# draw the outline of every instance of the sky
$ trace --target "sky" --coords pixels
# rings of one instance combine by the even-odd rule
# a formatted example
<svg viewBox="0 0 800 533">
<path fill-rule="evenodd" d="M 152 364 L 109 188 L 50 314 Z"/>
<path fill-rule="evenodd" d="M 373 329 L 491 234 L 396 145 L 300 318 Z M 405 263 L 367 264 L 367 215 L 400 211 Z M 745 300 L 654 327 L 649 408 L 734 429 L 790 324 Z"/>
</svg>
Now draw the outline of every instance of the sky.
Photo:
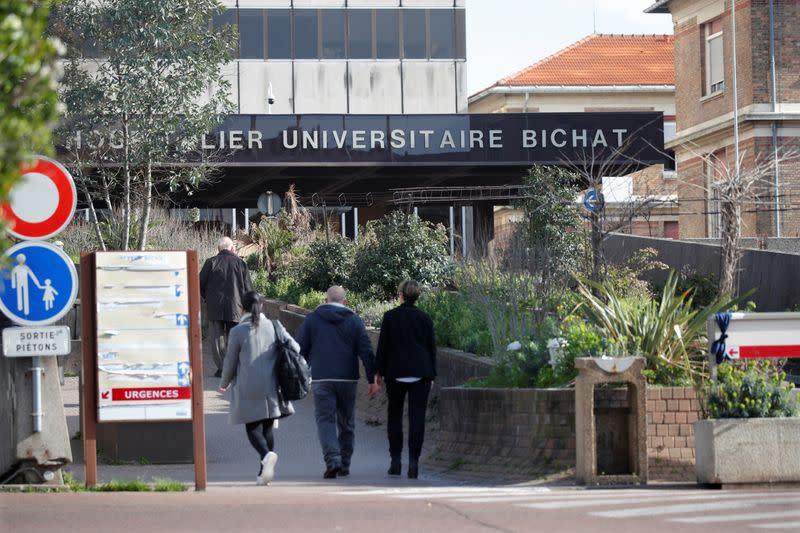
<svg viewBox="0 0 800 533">
<path fill-rule="evenodd" d="M 654 0 L 466 0 L 467 63 L 468 93 L 471 95 L 491 85 L 499 79 L 512 74 L 541 59 L 592 33 L 596 25 L 596 33 L 639 34 L 672 34 L 672 20 L 669 14 L 646 14 L 642 11 L 652 4 Z"/>
</svg>

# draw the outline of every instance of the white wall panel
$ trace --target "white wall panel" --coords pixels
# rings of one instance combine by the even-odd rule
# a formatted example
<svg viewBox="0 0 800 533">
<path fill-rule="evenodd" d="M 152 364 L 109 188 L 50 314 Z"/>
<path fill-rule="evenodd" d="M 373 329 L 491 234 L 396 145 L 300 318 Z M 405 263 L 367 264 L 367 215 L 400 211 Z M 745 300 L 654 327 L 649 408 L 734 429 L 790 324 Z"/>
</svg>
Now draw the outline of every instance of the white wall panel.
<svg viewBox="0 0 800 533">
<path fill-rule="evenodd" d="M 456 99 L 457 113 L 468 113 L 468 96 L 469 98 L 467 82 L 467 63 L 464 61 L 455 62 L 457 79 L 457 92 Z"/>
<path fill-rule="evenodd" d="M 399 7 L 400 3 L 400 0 L 348 0 L 348 7 L 361 7 L 378 8 L 395 7 Z"/>
<path fill-rule="evenodd" d="M 403 0 L 403 7 L 448 7 L 452 8 L 454 4 L 453 0 Z"/>
<path fill-rule="evenodd" d="M 292 107 L 291 62 L 285 61 L 276 61 L 266 62 L 258 61 L 250 62 L 241 60 L 240 65 L 241 95 L 241 113 L 248 113 L 267 114 L 267 92 L 268 84 L 272 82 L 274 95 L 276 100 L 272 107 L 273 114 L 292 113 Z"/>
<path fill-rule="evenodd" d="M 347 113 L 347 98 L 345 82 L 346 72 L 346 62 L 327 61 L 323 62 L 309 62 L 297 61 L 295 65 L 295 95 L 296 101 L 295 112 L 299 114 L 306 113 Z"/>
<path fill-rule="evenodd" d="M 453 62 L 403 62 L 404 109 L 405 113 L 456 113 L 455 67 Z"/>
<path fill-rule="evenodd" d="M 345 0 L 294 0 L 294 7 L 299 8 L 304 8 L 311 7 L 315 8 L 332 7 L 345 7 Z"/>
<path fill-rule="evenodd" d="M 350 61 L 350 113 L 355 114 L 387 114 L 394 113 L 398 114 L 402 112 L 401 101 L 401 86 L 400 61 L 390 62 Z"/>
<path fill-rule="evenodd" d="M 261 7 L 284 8 L 289 8 L 291 5 L 291 0 L 238 0 L 238 7 L 243 8 L 257 8 Z"/>
</svg>

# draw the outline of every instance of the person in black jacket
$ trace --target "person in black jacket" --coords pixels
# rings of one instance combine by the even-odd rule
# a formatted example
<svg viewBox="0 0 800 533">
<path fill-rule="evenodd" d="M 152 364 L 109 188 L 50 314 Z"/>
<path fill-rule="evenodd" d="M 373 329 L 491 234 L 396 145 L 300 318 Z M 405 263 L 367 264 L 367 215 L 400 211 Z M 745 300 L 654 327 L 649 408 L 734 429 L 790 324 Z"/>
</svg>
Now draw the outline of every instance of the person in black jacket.
<svg viewBox="0 0 800 533">
<path fill-rule="evenodd" d="M 376 356 L 378 371 L 378 384 L 385 381 L 388 399 L 388 420 L 387 429 L 391 461 L 388 475 L 400 475 L 403 444 L 403 429 L 402 418 L 406 393 L 408 397 L 409 436 L 408 440 L 409 452 L 408 477 L 415 480 L 418 476 L 418 464 L 424 438 L 426 406 L 431 386 L 436 374 L 436 345 L 432 319 L 414 305 L 421 294 L 419 284 L 411 279 L 400 284 L 398 291 L 401 306 L 384 313 Z"/>
<path fill-rule="evenodd" d="M 316 424 L 326 466 L 323 478 L 330 479 L 349 475 L 351 459 L 354 447 L 355 409 L 357 385 L 359 377 L 359 357 L 363 362 L 369 387 L 368 393 L 371 398 L 378 392 L 378 386 L 374 383 L 375 370 L 373 349 L 363 322 L 355 312 L 345 306 L 345 290 L 340 286 L 331 286 L 326 293 L 326 303 L 319 306 L 305 318 L 297 337 L 301 353 L 309 362 L 311 369 Z"/>
<path fill-rule="evenodd" d="M 206 260 L 199 275 L 201 295 L 206 304 L 206 314 L 209 324 L 213 359 L 217 367 L 215 377 L 221 376 L 229 332 L 238 322 L 242 315 L 242 295 L 253 290 L 248 267 L 244 261 L 235 254 L 233 241 L 228 237 L 222 237 L 218 242 L 218 254 Z"/>
</svg>

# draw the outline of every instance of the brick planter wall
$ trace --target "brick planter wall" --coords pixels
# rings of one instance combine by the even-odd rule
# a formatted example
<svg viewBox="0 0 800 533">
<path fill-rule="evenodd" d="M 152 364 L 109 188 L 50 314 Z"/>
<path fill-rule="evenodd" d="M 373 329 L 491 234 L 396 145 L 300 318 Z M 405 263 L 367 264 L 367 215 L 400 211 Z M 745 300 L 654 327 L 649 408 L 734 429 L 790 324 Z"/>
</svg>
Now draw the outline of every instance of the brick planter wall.
<svg viewBox="0 0 800 533">
<path fill-rule="evenodd" d="M 695 479 L 694 467 L 695 457 L 693 423 L 700 418 L 700 406 L 694 389 L 689 387 L 657 387 L 647 389 L 647 440 L 650 476 L 654 479 L 681 481 Z"/>
<path fill-rule="evenodd" d="M 567 389 L 484 389 L 442 388 L 439 397 L 439 428 L 435 450 L 427 461 L 445 469 L 457 470 L 463 467 L 472 473 L 492 475 L 504 473 L 522 477 L 532 477 L 575 466 L 575 428 L 574 391 Z"/>
<path fill-rule="evenodd" d="M 574 389 L 485 389 L 445 388 L 440 391 L 438 404 L 439 426 L 435 448 L 428 461 L 444 469 L 465 469 L 492 474 L 512 473 L 521 477 L 546 474 L 575 464 L 575 414 Z M 690 421 L 699 417 L 699 406 L 693 388 L 648 388 L 647 393 L 648 443 L 648 467 L 650 480 L 694 481 L 694 440 Z M 596 407 L 624 407 L 625 393 L 619 390 L 605 391 L 596 390 Z"/>
</svg>

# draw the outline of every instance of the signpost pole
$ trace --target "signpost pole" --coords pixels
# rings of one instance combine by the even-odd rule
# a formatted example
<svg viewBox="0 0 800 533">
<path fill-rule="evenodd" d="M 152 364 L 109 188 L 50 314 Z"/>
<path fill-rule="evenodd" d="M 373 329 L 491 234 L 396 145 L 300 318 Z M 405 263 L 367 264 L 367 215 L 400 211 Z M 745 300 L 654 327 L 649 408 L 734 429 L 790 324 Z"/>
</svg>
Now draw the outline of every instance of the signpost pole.
<svg viewBox="0 0 800 533">
<path fill-rule="evenodd" d="M 42 429 L 42 419 L 43 415 L 42 408 L 42 378 L 43 370 L 40 356 L 32 356 L 32 406 L 33 428 L 34 433 L 40 433 Z"/>
<path fill-rule="evenodd" d="M 82 432 L 84 444 L 85 481 L 86 487 L 94 487 L 97 482 L 97 457 L 96 436 L 97 404 L 96 357 L 96 320 L 94 303 L 95 299 L 95 286 L 94 282 L 95 264 L 95 253 L 82 252 L 80 262 L 80 289 L 83 360 L 82 368 L 83 384 L 83 393 L 81 402 L 83 425 Z"/>
<path fill-rule="evenodd" d="M 203 396 L 203 371 L 201 341 L 200 299 L 198 263 L 197 251 L 192 250 L 187 252 L 187 270 L 189 297 L 189 324 L 192 396 L 192 417 L 195 475 L 195 490 L 200 491 L 206 490 L 207 480 Z"/>
</svg>

